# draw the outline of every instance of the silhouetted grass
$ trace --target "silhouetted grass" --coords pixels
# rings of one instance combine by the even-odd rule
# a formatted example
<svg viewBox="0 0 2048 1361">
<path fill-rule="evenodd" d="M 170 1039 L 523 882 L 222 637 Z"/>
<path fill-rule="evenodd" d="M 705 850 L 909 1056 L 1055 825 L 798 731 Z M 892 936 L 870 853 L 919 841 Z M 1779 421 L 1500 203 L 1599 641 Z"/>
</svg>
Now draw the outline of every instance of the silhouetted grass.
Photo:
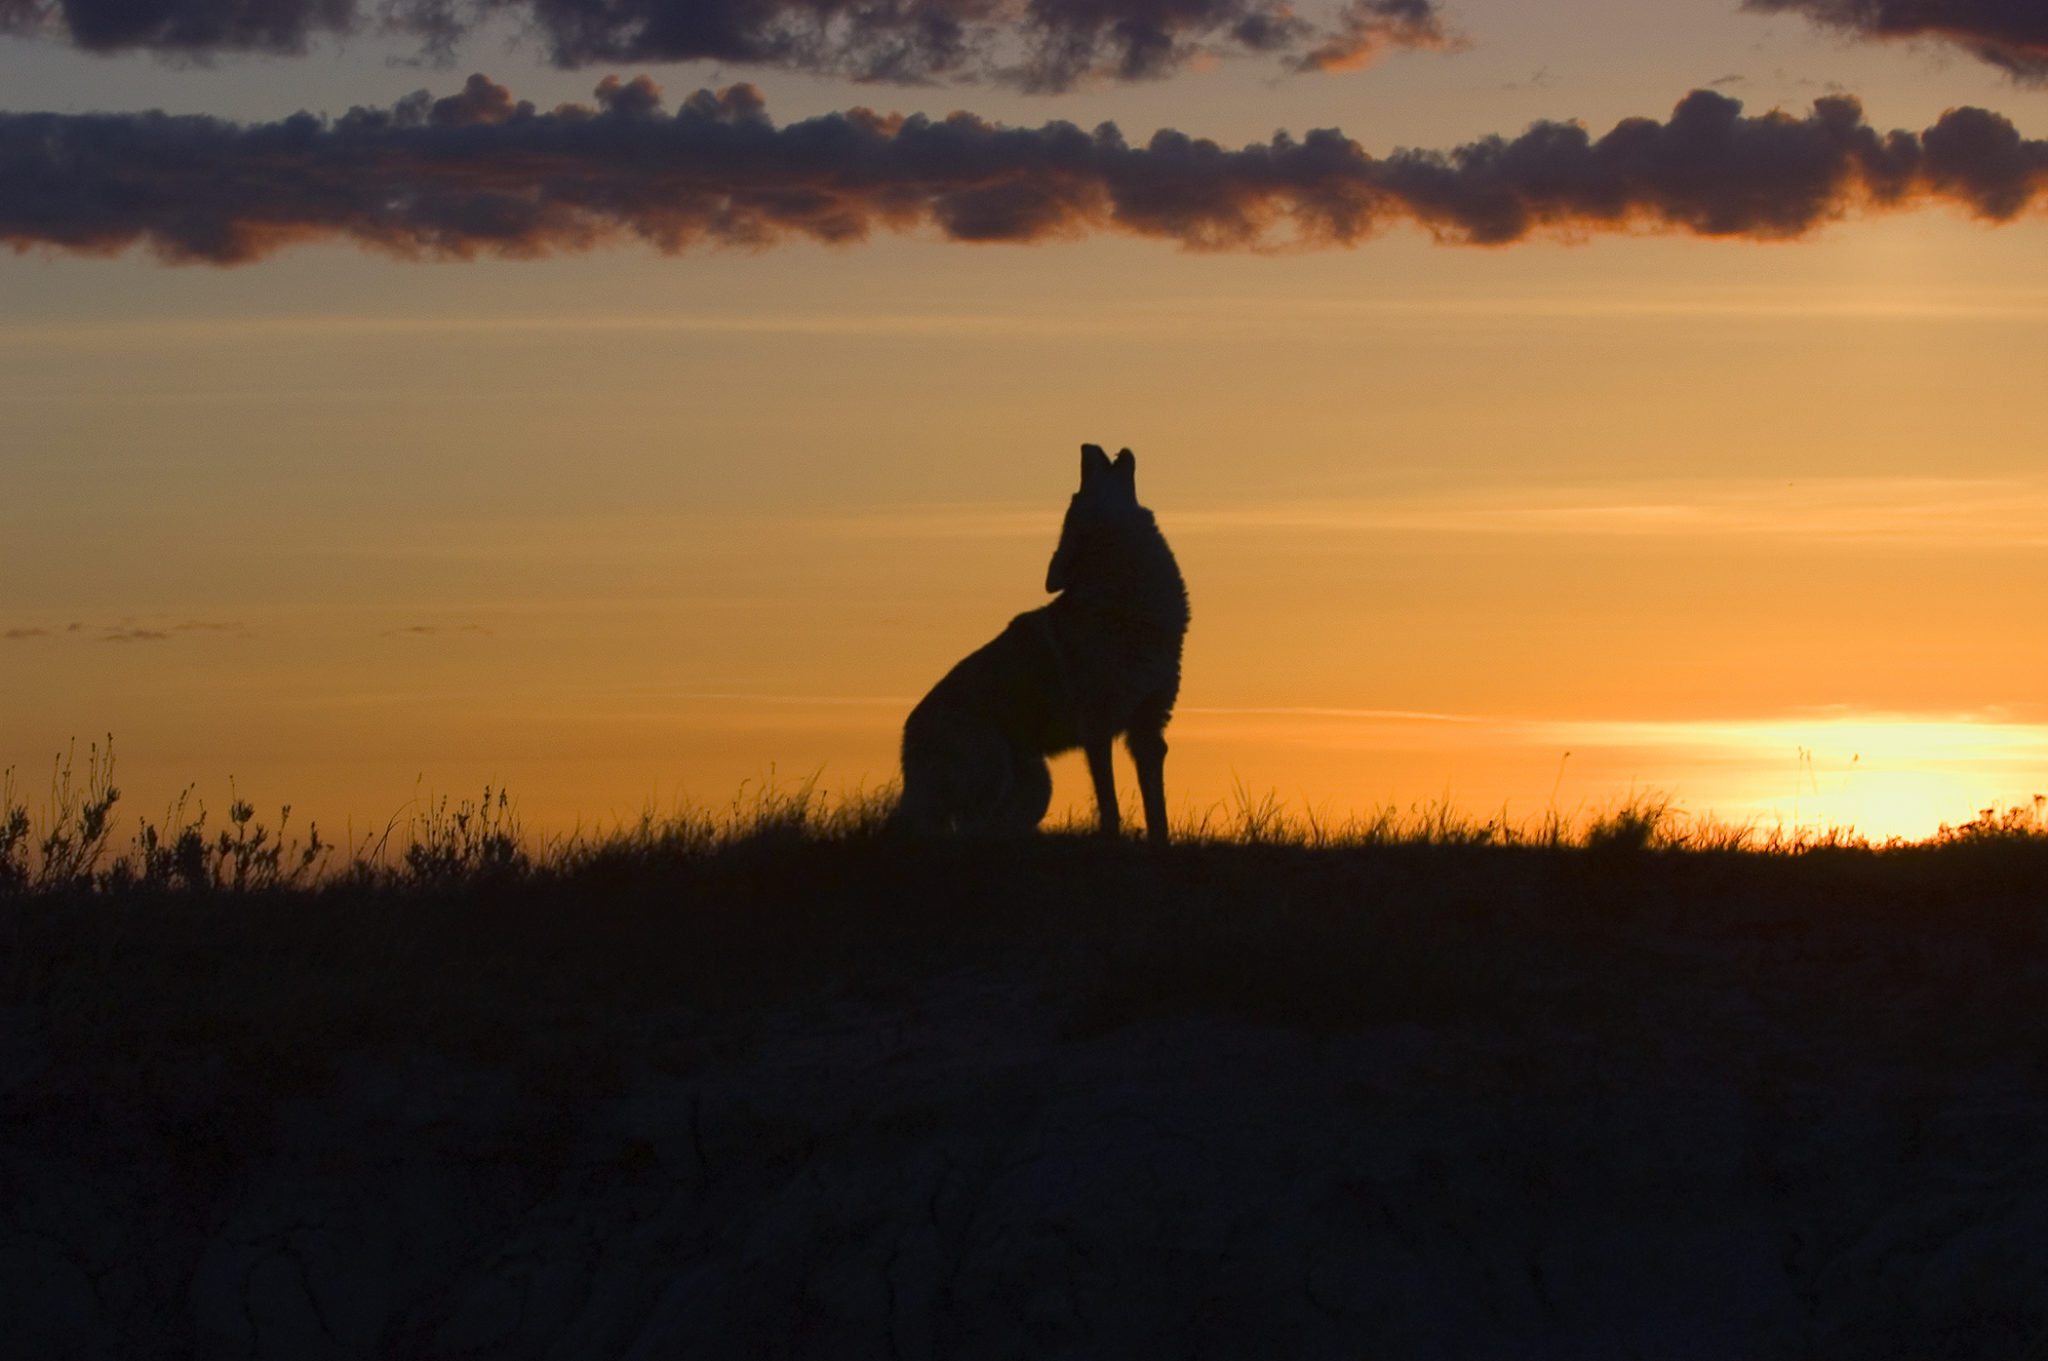
<svg viewBox="0 0 2048 1361">
<path fill-rule="evenodd" d="M 39 819 L 19 794 L 14 770 L 0 771 L 0 896 L 196 892 L 453 892 L 518 880 L 552 882 L 637 866 L 876 840 L 909 855 L 929 850 L 890 831 L 894 788 L 830 796 L 808 781 L 743 788 L 726 809 L 685 807 L 600 830 L 537 838 L 526 833 L 509 790 L 486 786 L 478 799 L 416 798 L 379 833 L 338 849 L 310 825 L 302 838 L 291 832 L 291 804 L 281 805 L 274 830 L 231 788 L 226 824 L 209 827 L 210 811 L 188 786 L 158 820 L 140 816 L 128 843 L 116 849 L 112 737 L 90 746 L 82 769 L 74 747 L 53 759 L 49 791 Z M 2008 809 L 1990 808 L 1921 842 L 1868 839 L 1847 828 L 1788 828 L 1694 816 L 1659 791 L 1634 792 L 1579 819 L 1551 810 L 1532 818 L 1476 817 L 1443 800 L 1338 817 L 1316 809 L 1290 810 L 1271 792 L 1258 796 L 1239 783 L 1230 801 L 1183 817 L 1174 830 L 1178 846 L 1264 848 L 1325 852 L 1427 847 L 1594 853 L 1734 853 L 1774 857 L 1850 851 L 1876 856 L 1959 848 L 2048 846 L 2048 795 Z M 1046 839 L 1089 837 L 1093 818 L 1079 812 L 1048 830 Z"/>
<path fill-rule="evenodd" d="M 1613 979 L 1625 989 L 1645 986 L 1644 924 L 1716 941 L 1783 931 L 1829 937 L 1967 930 L 1979 941 L 2038 934 L 2048 846 L 2042 806 L 1993 811 L 1924 843 L 1882 842 L 1693 820 L 1660 795 L 1637 795 L 1583 820 L 1472 818 L 1440 803 L 1343 819 L 1296 814 L 1240 791 L 1237 806 L 1188 820 L 1167 851 L 1064 829 L 1024 841 L 906 840 L 889 830 L 890 791 L 829 799 L 809 785 L 756 787 L 724 809 L 687 809 L 547 842 L 526 835 L 509 794 L 488 788 L 477 801 L 428 801 L 340 855 L 315 829 L 288 837 L 288 806 L 272 831 L 239 796 L 220 827 L 189 793 L 109 850 L 116 791 L 109 749 L 58 763 L 43 820 L 9 791 L 0 809 L 0 1003 L 48 1006 L 53 1024 L 103 1056 L 208 1037 L 281 1074 L 347 1041 L 514 1048 L 559 1023 L 580 1053 L 613 1052 L 590 1037 L 650 1006 L 733 1014 L 880 986 L 890 978 L 1020 950 L 1073 992 L 1071 1024 L 1089 1030 L 1191 1009 L 1321 1029 L 1499 1008 L 1536 978 Z"/>
<path fill-rule="evenodd" d="M 1658 795 L 1637 795 L 1584 819 L 1471 817 L 1441 803 L 1333 819 L 1250 797 L 1187 822 L 1166 850 L 1065 829 L 1022 841 L 906 840 L 888 830 L 889 791 L 830 800 L 808 785 L 755 787 L 724 808 L 655 813 L 598 833 L 545 840 L 527 835 L 510 796 L 428 801 L 347 849 L 268 825 L 239 797 L 221 826 L 190 795 L 113 846 L 111 758 L 93 750 L 83 766 L 59 764 L 43 821 L 9 790 L 0 814 L 0 1087 L 20 1137 L 65 1158 L 169 1160 L 184 1222 L 202 1222 L 287 1137 L 294 1101 L 329 1101 L 365 1070 L 404 1090 L 431 1088 L 436 1064 L 503 1077 L 509 1092 L 479 1159 L 503 1158 L 538 1189 L 567 1174 L 575 1130 L 597 1103 L 673 1074 L 707 1082 L 817 1037 L 873 1035 L 881 1065 L 896 1034 L 931 1068 L 956 1023 L 1009 1038 L 1021 1063 L 1065 1064 L 1161 1036 L 1213 1035 L 1216 1022 L 1327 1049 L 1434 1055 L 1412 1080 L 1420 1096 L 1507 1114 L 1565 1141 L 1582 1111 L 1631 1110 L 1610 1075 L 1741 1095 L 1748 1165 L 1767 1182 L 1835 1103 L 1870 1100 L 1871 1161 L 1904 1187 L 1969 1162 L 1947 1124 L 1970 1081 L 2037 1082 L 2048 1040 L 2048 829 L 2041 806 L 1987 812 L 1924 843 L 1883 842 L 1695 820 Z M 949 1121 L 1012 1061 L 1000 1052 L 931 1099 Z M 1795 1189 L 1823 1209 L 1836 1183 L 1810 1176 Z M 1566 1175 L 1536 1146 L 1527 1175 Z"/>
</svg>

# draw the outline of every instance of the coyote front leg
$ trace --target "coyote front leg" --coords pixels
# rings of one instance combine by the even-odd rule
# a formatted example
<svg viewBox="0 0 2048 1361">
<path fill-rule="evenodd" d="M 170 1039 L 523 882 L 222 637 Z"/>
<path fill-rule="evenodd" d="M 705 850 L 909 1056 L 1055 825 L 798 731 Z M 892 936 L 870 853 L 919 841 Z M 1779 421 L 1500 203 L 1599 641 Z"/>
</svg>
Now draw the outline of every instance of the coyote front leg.
<svg viewBox="0 0 2048 1361">
<path fill-rule="evenodd" d="M 1167 744 L 1161 728 L 1147 727 L 1127 733 L 1126 741 L 1134 759 L 1144 810 L 1147 838 L 1153 845 L 1166 845 L 1170 840 L 1163 783 L 1163 767 Z"/>
<path fill-rule="evenodd" d="M 1088 765 L 1093 782 L 1098 810 L 1098 830 L 1103 837 L 1120 837 L 1120 815 L 1115 788 L 1112 738 L 1105 737 L 1084 743 Z"/>
</svg>

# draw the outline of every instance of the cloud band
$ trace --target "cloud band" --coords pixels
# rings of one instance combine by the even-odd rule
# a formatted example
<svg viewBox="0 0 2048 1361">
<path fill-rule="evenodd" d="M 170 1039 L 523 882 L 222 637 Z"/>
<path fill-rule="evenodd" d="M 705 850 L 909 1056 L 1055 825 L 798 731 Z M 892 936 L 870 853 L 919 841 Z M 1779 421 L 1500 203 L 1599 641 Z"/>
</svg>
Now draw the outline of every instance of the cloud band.
<svg viewBox="0 0 2048 1361">
<path fill-rule="evenodd" d="M 538 256 L 634 238 L 671 253 L 702 244 L 765 246 L 790 237 L 849 244 L 881 231 L 924 231 L 963 242 L 1029 242 L 1115 231 L 1207 250 L 1359 245 L 1394 224 L 1411 223 L 1450 243 L 1501 245 L 1540 235 L 1651 230 L 1751 239 L 1794 239 L 1843 216 L 1945 202 L 1991 222 L 2036 210 L 2048 185 L 2048 146 L 1983 108 L 1955 108 L 1922 133 L 1875 130 L 1851 97 L 1822 98 L 1805 114 L 1745 114 L 1739 102 L 1708 90 L 1690 93 L 1666 120 L 1627 119 L 1597 139 L 1576 123 L 1539 122 L 1518 136 L 1377 157 L 1335 130 L 1229 148 L 1169 130 L 1133 146 L 1112 126 L 1007 128 L 961 112 L 938 120 L 854 110 L 776 126 L 752 86 L 693 93 L 670 115 L 648 79 L 603 81 L 595 104 L 540 112 L 479 75 L 448 99 L 415 95 L 389 109 L 356 109 L 331 122 L 306 113 L 263 125 L 163 114 L 0 114 L 0 239 L 15 248 L 112 253 L 140 243 L 168 260 L 239 264 L 296 242 L 338 238 L 406 257 Z"/>
<path fill-rule="evenodd" d="M 995 79 L 1037 90 L 1062 89 L 1089 80 L 1161 77 L 1207 56 L 1267 55 L 1296 70 L 1344 69 L 1364 64 L 1392 47 L 1448 47 L 1453 43 L 1432 0 L 1350 0 L 1321 23 L 1305 18 L 1286 0 L 375 0 L 10 0 L 0 0 L 0 31 L 54 35 L 95 52 L 142 50 L 198 56 L 235 51 L 302 53 L 319 37 L 381 32 L 411 36 L 427 54 L 444 57 L 478 25 L 500 15 L 518 20 L 559 67 L 706 60 L 798 70 L 868 81 L 907 83 Z"/>
</svg>

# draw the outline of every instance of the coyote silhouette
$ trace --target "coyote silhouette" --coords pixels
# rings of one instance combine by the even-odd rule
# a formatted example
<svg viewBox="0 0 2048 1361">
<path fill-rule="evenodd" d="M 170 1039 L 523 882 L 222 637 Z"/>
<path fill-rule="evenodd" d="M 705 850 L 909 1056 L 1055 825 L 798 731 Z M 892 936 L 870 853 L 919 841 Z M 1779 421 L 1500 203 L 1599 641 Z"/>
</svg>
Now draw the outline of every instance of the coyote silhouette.
<svg viewBox="0 0 2048 1361">
<path fill-rule="evenodd" d="M 1152 514 L 1136 500 L 1134 455 L 1125 448 L 1112 463 L 1099 445 L 1082 445 L 1080 489 L 1071 499 L 1045 581 L 1053 602 L 1015 617 L 999 636 L 955 665 L 914 708 L 905 723 L 901 750 L 903 789 L 897 822 L 908 830 L 1022 834 L 1035 829 L 1051 804 L 1052 779 L 1045 757 L 1078 747 L 1087 755 L 1102 834 L 1119 835 L 1120 819 L 1112 761 L 1112 742 L 1122 734 L 1136 765 L 1148 837 L 1161 845 L 1168 840 L 1163 774 L 1166 729 L 1176 699 L 1189 607 L 1182 574 Z"/>
</svg>

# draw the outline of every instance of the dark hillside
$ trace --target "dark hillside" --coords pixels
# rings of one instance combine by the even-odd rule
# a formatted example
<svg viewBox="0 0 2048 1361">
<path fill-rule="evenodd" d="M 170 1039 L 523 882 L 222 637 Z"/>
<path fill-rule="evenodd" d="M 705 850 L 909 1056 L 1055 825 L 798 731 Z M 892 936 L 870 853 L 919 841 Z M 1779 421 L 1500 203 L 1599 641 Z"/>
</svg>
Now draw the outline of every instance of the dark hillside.
<svg viewBox="0 0 2048 1361">
<path fill-rule="evenodd" d="M 1060 837 L 1009 845 L 769 832 L 721 844 L 642 844 L 562 859 L 240 892 L 123 885 L 22 892 L 0 905 L 0 1287 L 13 1356 L 702 1357 L 1183 1356 L 1759 1358 L 2048 1356 L 2048 844 L 2036 836 L 1967 836 L 1939 846 L 1767 853 L 1602 847 L 1183 845 L 1163 854 Z"/>
</svg>

